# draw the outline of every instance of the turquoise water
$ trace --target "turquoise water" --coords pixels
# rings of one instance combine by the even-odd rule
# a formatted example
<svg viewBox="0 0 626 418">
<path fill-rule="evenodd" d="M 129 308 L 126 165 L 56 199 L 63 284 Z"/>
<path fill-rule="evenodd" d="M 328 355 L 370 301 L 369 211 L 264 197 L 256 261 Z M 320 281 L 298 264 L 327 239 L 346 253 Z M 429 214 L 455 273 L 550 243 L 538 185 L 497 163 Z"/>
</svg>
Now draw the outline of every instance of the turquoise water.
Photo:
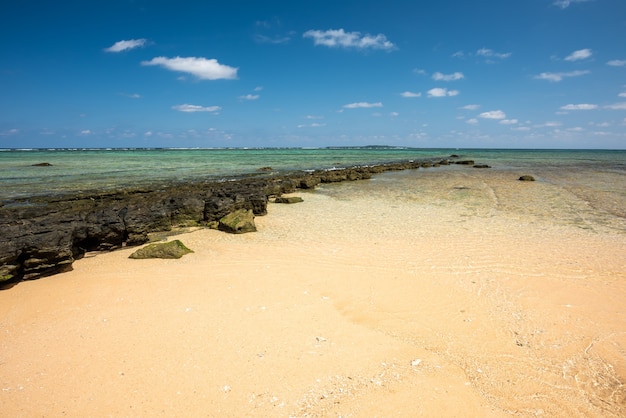
<svg viewBox="0 0 626 418">
<path fill-rule="evenodd" d="M 323 169 L 397 161 L 446 158 L 453 154 L 504 170 L 534 169 L 555 170 L 576 173 L 583 169 L 613 174 L 610 181 L 615 181 L 615 175 L 622 178 L 626 171 L 626 151 L 534 150 L 440 149 L 422 149 L 379 147 L 357 148 L 281 149 L 64 149 L 4 150 L 0 151 L 0 200 L 5 200 L 78 191 L 103 191 L 132 186 L 157 186 L 171 182 L 226 179 L 246 175 L 268 175 L 259 168 L 271 166 L 273 175 L 295 170 Z M 39 163 L 50 163 L 48 167 L 32 166 Z"/>
</svg>

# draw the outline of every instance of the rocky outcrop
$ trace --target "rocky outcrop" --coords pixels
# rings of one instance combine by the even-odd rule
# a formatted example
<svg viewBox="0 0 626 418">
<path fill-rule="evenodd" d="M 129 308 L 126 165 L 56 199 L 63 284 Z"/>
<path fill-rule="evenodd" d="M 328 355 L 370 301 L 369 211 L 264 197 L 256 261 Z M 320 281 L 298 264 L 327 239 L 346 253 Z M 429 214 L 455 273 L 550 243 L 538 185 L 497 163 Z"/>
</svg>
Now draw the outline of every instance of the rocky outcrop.
<svg viewBox="0 0 626 418">
<path fill-rule="evenodd" d="M 239 234 L 251 232 L 255 232 L 257 230 L 254 221 L 254 215 L 252 210 L 246 209 L 240 209 L 228 214 L 219 220 L 218 229 L 222 231 L 235 234 Z"/>
<path fill-rule="evenodd" d="M 303 202 L 303 198 L 296 196 L 292 196 L 288 197 L 277 197 L 274 201 L 274 203 L 290 204 Z"/>
<path fill-rule="evenodd" d="M 179 226 L 192 226 L 215 225 L 226 216 L 241 209 L 258 217 L 266 214 L 268 198 L 294 192 L 298 189 L 311 189 L 322 183 L 368 179 L 374 174 L 390 171 L 432 166 L 434 162 L 416 161 L 390 163 L 329 170 L 301 171 L 278 175 L 274 172 L 230 181 L 202 181 L 143 189 L 127 189 L 112 193 L 78 193 L 59 196 L 37 197 L 0 202 L 0 282 L 11 282 L 40 278 L 72 269 L 72 263 L 91 251 L 107 251 L 126 246 L 146 244 L 150 232 L 167 231 Z"/>
<path fill-rule="evenodd" d="M 194 252 L 188 248 L 179 240 L 173 240 L 173 241 L 162 243 L 158 243 L 150 244 L 132 253 L 128 258 L 135 259 L 149 259 L 153 258 L 168 259 L 178 259 L 185 255 Z"/>
<path fill-rule="evenodd" d="M 535 178 L 531 175 L 521 175 L 518 180 L 521 181 L 535 181 Z"/>
</svg>

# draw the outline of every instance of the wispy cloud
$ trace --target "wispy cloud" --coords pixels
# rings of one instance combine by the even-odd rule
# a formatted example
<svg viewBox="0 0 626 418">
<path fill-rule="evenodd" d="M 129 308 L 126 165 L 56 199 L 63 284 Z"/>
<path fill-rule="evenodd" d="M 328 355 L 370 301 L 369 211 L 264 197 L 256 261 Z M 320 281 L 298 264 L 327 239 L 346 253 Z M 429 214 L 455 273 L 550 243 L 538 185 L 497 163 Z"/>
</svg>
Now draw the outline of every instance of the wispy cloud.
<svg viewBox="0 0 626 418">
<path fill-rule="evenodd" d="M 251 101 L 256 100 L 260 98 L 260 95 L 246 94 L 248 95 L 244 95 L 238 97 L 240 98 L 238 99 L 245 100 Z"/>
<path fill-rule="evenodd" d="M 611 60 L 607 62 L 607 65 L 612 66 L 621 67 L 626 66 L 626 60 Z"/>
<path fill-rule="evenodd" d="M 279 44 L 284 44 L 288 43 L 291 39 L 291 37 L 286 35 L 274 35 L 270 36 L 261 34 L 254 34 L 254 40 L 259 43 L 274 44 L 278 45 Z"/>
<path fill-rule="evenodd" d="M 360 32 L 347 32 L 342 29 L 332 29 L 327 31 L 314 30 L 310 30 L 304 33 L 303 37 L 313 39 L 314 45 L 320 45 L 330 47 L 352 48 L 359 49 L 369 49 L 392 50 L 397 47 L 384 36 L 386 35 L 380 34 L 374 36 L 369 34 L 362 35 Z"/>
<path fill-rule="evenodd" d="M 286 44 L 291 40 L 292 32 L 287 34 L 278 33 L 281 29 L 282 25 L 281 21 L 276 17 L 269 20 L 257 21 L 255 25 L 258 30 L 266 33 L 256 33 L 254 36 L 254 40 L 259 43 L 276 44 Z M 271 31 L 273 33 L 266 34 Z"/>
<path fill-rule="evenodd" d="M 19 130 L 15 128 L 4 131 L 0 131 L 0 136 L 4 136 L 15 135 L 19 133 Z"/>
<path fill-rule="evenodd" d="M 210 80 L 225 79 L 236 79 L 238 68 L 220 64 L 216 59 L 208 59 L 200 57 L 177 57 L 173 58 L 161 57 L 156 57 L 149 61 L 143 61 L 141 64 L 145 66 L 160 66 L 172 71 L 187 73 L 191 74 L 200 79 Z"/>
<path fill-rule="evenodd" d="M 570 104 L 563 106 L 559 109 L 566 110 L 593 110 L 598 108 L 598 105 L 592 104 Z"/>
<path fill-rule="evenodd" d="M 497 60 L 503 60 L 510 57 L 513 53 L 507 52 L 508 53 L 497 52 L 491 49 L 482 47 L 482 48 L 477 50 L 475 53 L 471 52 L 458 51 L 452 54 L 452 57 L 455 58 L 464 59 L 468 57 L 478 57 L 485 60 L 486 63 L 494 63 L 499 61 Z"/>
<path fill-rule="evenodd" d="M 312 123 L 310 124 L 304 124 L 296 126 L 299 128 L 309 128 L 323 127 L 327 125 L 324 123 Z"/>
<path fill-rule="evenodd" d="M 495 110 L 493 111 L 484 112 L 480 114 L 479 113 L 479 117 L 487 119 L 505 119 L 506 117 L 506 113 L 500 110 Z"/>
<path fill-rule="evenodd" d="M 221 110 L 221 106 L 210 106 L 206 107 L 197 105 L 187 104 L 178 105 L 172 106 L 172 109 L 182 112 L 186 112 L 190 113 L 197 112 L 203 112 L 216 113 Z"/>
<path fill-rule="evenodd" d="M 614 110 L 626 110 L 626 102 L 619 102 L 621 103 L 617 103 L 610 105 L 604 106 L 604 108 Z"/>
<path fill-rule="evenodd" d="M 534 78 L 537 79 L 545 80 L 553 82 L 560 82 L 565 78 L 572 77 L 576 77 L 588 74 L 591 72 L 587 70 L 577 70 L 578 71 L 552 73 L 550 72 L 545 72 L 535 76 Z"/>
<path fill-rule="evenodd" d="M 344 105 L 343 108 L 349 109 L 364 108 L 372 108 L 383 107 L 383 104 L 380 102 L 371 103 L 367 102 L 354 102 L 356 103 L 352 103 Z"/>
<path fill-rule="evenodd" d="M 436 72 L 432 75 L 432 79 L 438 81 L 454 81 L 463 79 L 464 77 L 463 73 L 459 72 L 457 72 L 450 74 L 444 74 L 440 72 Z"/>
<path fill-rule="evenodd" d="M 574 61 L 583 60 L 591 57 L 593 52 L 589 49 L 580 49 L 582 50 L 577 50 L 573 52 L 564 59 L 567 61 Z"/>
<path fill-rule="evenodd" d="M 460 92 L 457 90 L 449 90 L 445 88 L 432 88 L 434 89 L 430 89 L 427 93 L 429 98 L 430 97 L 449 97 L 458 95 Z"/>
<path fill-rule="evenodd" d="M 120 52 L 133 49 L 144 46 L 148 40 L 142 38 L 141 39 L 137 39 L 125 40 L 119 41 L 109 47 L 104 49 L 104 51 L 109 52 Z"/>
<path fill-rule="evenodd" d="M 509 57 L 513 54 L 509 53 L 499 53 L 487 48 L 480 48 L 476 53 L 477 56 L 492 58 L 504 59 Z"/>
<path fill-rule="evenodd" d="M 405 98 L 414 98 L 421 97 L 421 93 L 418 92 L 418 93 L 407 91 L 404 92 L 400 95 Z"/>
<path fill-rule="evenodd" d="M 460 108 L 466 110 L 476 110 L 481 107 L 477 104 L 469 104 L 464 106 Z"/>
<path fill-rule="evenodd" d="M 499 121 L 500 124 L 509 125 L 513 125 L 518 123 L 519 122 L 518 119 L 504 119 Z"/>
<path fill-rule="evenodd" d="M 592 0 L 557 0 L 553 2 L 553 6 L 554 5 L 561 8 L 561 9 L 565 9 L 569 7 L 572 4 L 577 3 L 581 3 L 586 2 Z"/>
<path fill-rule="evenodd" d="M 142 97 L 140 94 L 136 93 L 128 94 L 130 93 L 119 93 L 119 95 L 129 98 L 136 99 L 138 99 Z"/>
<path fill-rule="evenodd" d="M 478 119 L 474 118 L 473 118 L 466 120 L 466 123 L 469 124 L 477 124 L 479 123 Z"/>
</svg>

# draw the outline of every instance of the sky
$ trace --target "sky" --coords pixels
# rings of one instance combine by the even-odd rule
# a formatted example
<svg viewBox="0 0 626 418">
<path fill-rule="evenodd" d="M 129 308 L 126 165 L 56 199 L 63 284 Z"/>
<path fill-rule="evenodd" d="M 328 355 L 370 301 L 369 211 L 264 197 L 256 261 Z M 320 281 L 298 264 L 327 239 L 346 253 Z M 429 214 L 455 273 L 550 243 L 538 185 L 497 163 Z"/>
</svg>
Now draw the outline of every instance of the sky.
<svg viewBox="0 0 626 418">
<path fill-rule="evenodd" d="M 103 147 L 307 147 L 385 145 L 427 148 L 495 148 L 626 149 L 626 0 L 360 0 L 272 1 L 62 0 L 56 1 L 6 0 L 0 6 L 0 148 Z"/>
</svg>

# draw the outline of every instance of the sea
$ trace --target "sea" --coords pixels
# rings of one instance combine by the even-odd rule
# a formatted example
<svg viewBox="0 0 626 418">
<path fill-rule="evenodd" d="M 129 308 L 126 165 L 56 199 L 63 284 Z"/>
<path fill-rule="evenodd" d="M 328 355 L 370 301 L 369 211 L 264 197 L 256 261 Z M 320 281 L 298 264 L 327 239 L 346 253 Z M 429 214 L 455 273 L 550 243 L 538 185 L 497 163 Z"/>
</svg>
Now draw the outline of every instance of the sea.
<svg viewBox="0 0 626 418">
<path fill-rule="evenodd" d="M 293 171 L 325 169 L 329 170 L 353 166 L 412 160 L 437 160 L 457 156 L 462 159 L 471 159 L 501 170 L 555 170 L 575 173 L 592 172 L 599 176 L 594 187 L 607 188 L 614 187 L 616 193 L 625 193 L 626 150 L 528 150 L 506 149 L 429 149 L 377 146 L 360 147 L 296 148 L 174 149 L 135 148 L 115 149 L 0 149 L 0 201 L 37 196 L 92 191 L 108 191 L 131 187 L 156 187 L 170 183 L 208 180 L 217 182 L 246 176 L 278 175 Z"/>
</svg>

